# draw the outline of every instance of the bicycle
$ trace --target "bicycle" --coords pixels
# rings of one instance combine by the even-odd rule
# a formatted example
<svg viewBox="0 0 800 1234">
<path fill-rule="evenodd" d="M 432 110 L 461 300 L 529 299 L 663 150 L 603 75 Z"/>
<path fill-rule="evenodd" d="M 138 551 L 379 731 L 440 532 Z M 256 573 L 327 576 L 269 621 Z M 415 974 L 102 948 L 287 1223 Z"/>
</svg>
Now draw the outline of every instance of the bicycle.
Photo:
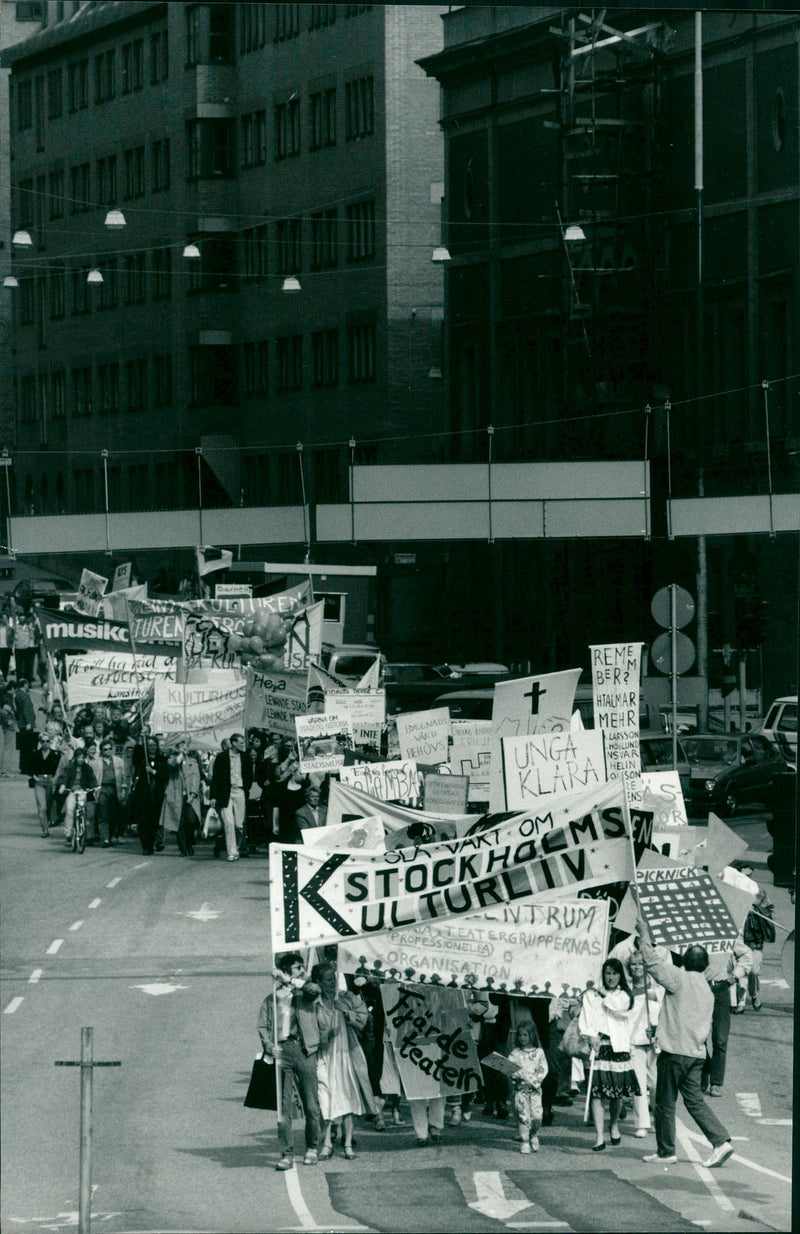
<svg viewBox="0 0 800 1234">
<path fill-rule="evenodd" d="M 86 845 L 86 807 L 88 794 L 87 790 L 74 789 L 75 804 L 72 833 L 72 852 L 84 853 Z"/>
</svg>

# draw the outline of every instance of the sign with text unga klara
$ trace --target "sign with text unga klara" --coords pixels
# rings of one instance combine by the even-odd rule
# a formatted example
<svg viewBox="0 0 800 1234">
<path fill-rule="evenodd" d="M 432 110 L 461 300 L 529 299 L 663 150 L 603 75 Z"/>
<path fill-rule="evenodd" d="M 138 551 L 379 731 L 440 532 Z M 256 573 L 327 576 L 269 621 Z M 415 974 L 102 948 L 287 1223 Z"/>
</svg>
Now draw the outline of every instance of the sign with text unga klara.
<svg viewBox="0 0 800 1234">
<path fill-rule="evenodd" d="M 82 655 L 65 657 L 67 702 L 70 708 L 113 699 L 135 699 L 140 697 L 149 683 L 157 679 L 174 681 L 176 661 L 170 657 L 143 655 L 134 656 L 130 653 L 93 651 Z"/>
<path fill-rule="evenodd" d="M 691 865 L 677 867 L 671 862 L 669 868 L 637 869 L 636 882 L 641 912 L 649 927 L 654 943 L 675 951 L 681 951 L 688 945 L 698 943 L 713 951 L 732 951 L 738 929 L 724 899 L 710 874 Z"/>
<path fill-rule="evenodd" d="M 295 717 L 306 713 L 307 674 L 300 672 L 263 672 L 248 665 L 246 676 L 246 686 L 244 720 L 244 728 L 259 728 L 294 740 L 296 736 Z"/>
<path fill-rule="evenodd" d="M 492 717 L 492 737 L 490 775 L 490 808 L 497 813 L 508 808 L 505 798 L 501 741 L 505 738 L 569 730 L 573 707 L 575 691 L 580 674 L 579 668 L 536 677 L 530 677 L 495 683 Z"/>
<path fill-rule="evenodd" d="M 607 781 L 602 733 L 597 730 L 569 731 L 502 738 L 503 772 L 508 810 L 523 810 L 538 806 L 555 797 L 581 793 Z"/>
<path fill-rule="evenodd" d="M 423 711 L 403 713 L 396 716 L 397 732 L 402 758 L 429 765 L 439 764 L 447 761 L 451 727 L 450 714 L 447 706 Z"/>
<path fill-rule="evenodd" d="M 628 800 L 631 805 L 641 805 L 643 794 L 641 779 L 641 755 L 639 741 L 640 719 L 640 677 L 641 643 L 620 643 L 590 646 L 595 727 L 604 734 L 608 775 L 609 779 L 623 779 Z"/>
<path fill-rule="evenodd" d="M 448 760 L 453 775 L 464 775 L 469 777 L 468 802 L 489 802 L 490 782 L 491 740 L 492 724 L 489 720 L 472 721 L 452 720 L 452 741 L 448 754 Z"/>
<path fill-rule="evenodd" d="M 549 994 L 584 988 L 589 980 L 596 980 L 599 965 L 606 952 L 609 921 L 608 901 L 572 899 L 543 904 L 530 900 L 462 918 L 422 924 L 359 940 L 356 945 L 339 944 L 338 961 L 345 972 L 354 973 L 365 959 L 368 967 L 380 960 L 384 972 L 414 970 L 414 977 L 424 976 L 427 982 L 436 974 L 445 984 L 454 978 L 461 986 L 469 975 L 475 976 L 477 988 L 484 988 L 490 979 L 498 986 L 504 982 L 510 991 L 518 981 L 523 992 L 533 989 Z"/>
<path fill-rule="evenodd" d="M 386 982 L 381 987 L 386 1036 L 392 1045 L 405 1096 L 409 1100 L 442 1096 L 460 1096 L 476 1092 L 482 1084 L 482 1075 L 467 1010 L 464 992 L 458 989 Z"/>
<path fill-rule="evenodd" d="M 624 820 L 622 784 L 613 782 L 559 807 L 554 801 L 548 810 L 518 815 L 468 836 L 373 855 L 342 852 L 323 857 L 310 850 L 277 844 L 271 847 L 270 878 L 272 950 L 290 949 L 297 944 L 335 943 L 413 925 L 481 912 L 533 896 L 539 901 L 562 899 L 586 888 L 633 877 L 632 851 Z"/>
</svg>

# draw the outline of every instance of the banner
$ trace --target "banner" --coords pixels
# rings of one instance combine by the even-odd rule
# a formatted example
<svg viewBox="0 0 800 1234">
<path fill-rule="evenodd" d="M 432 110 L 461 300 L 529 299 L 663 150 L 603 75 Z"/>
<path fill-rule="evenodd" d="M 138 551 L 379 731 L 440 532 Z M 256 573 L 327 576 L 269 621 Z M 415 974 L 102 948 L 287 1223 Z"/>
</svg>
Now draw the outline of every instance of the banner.
<svg viewBox="0 0 800 1234">
<path fill-rule="evenodd" d="M 303 830 L 303 842 L 305 846 L 332 852 L 347 849 L 360 849 L 370 851 L 385 851 L 385 838 L 383 825 L 378 815 L 354 820 L 343 823 L 316 828 L 308 828 Z"/>
<path fill-rule="evenodd" d="M 78 612 L 90 616 L 97 616 L 99 603 L 108 584 L 108 579 L 84 568 L 82 572 L 81 578 L 73 607 Z"/>
<path fill-rule="evenodd" d="M 246 673 L 244 728 L 259 728 L 295 740 L 296 732 L 294 721 L 296 716 L 305 714 L 306 706 L 307 674 L 286 672 L 266 673 L 248 666 Z"/>
<path fill-rule="evenodd" d="M 495 684 L 492 719 L 490 807 L 494 812 L 508 809 L 504 792 L 501 740 L 506 737 L 529 735 L 544 732 L 569 731 L 576 687 L 580 674 L 580 668 L 536 677 L 528 677 Z"/>
<path fill-rule="evenodd" d="M 247 620 L 259 614 L 272 614 L 287 618 L 296 614 L 307 605 L 310 595 L 310 585 L 306 581 L 290 589 L 268 596 L 250 598 L 242 597 L 182 601 L 170 598 L 149 597 L 146 601 L 131 603 L 131 622 L 136 643 L 149 641 L 172 644 L 182 644 L 185 617 L 188 612 L 213 618 L 215 624 L 232 634 L 243 635 Z M 178 646 L 173 649 L 173 654 L 180 655 L 182 649 Z"/>
<path fill-rule="evenodd" d="M 428 773 L 423 776 L 423 809 L 446 814 L 464 815 L 467 811 L 469 781 L 468 777 L 449 774 Z"/>
<path fill-rule="evenodd" d="M 456 920 L 423 924 L 360 940 L 356 946 L 340 944 L 338 954 L 341 969 L 353 974 L 366 959 L 368 967 L 378 959 L 386 973 L 394 969 L 401 975 L 412 968 L 415 979 L 437 975 L 446 983 L 452 979 L 465 986 L 468 977 L 474 977 L 477 988 L 485 988 L 489 981 L 511 990 L 519 982 L 518 993 L 537 991 L 548 994 L 579 991 L 595 978 L 606 951 L 609 925 L 608 901 L 572 899 L 540 904 L 532 900 Z"/>
<path fill-rule="evenodd" d="M 394 848 L 412 847 L 418 843 L 430 843 L 453 838 L 483 829 L 484 824 L 481 815 L 446 815 L 427 812 L 380 800 L 336 779 L 331 779 L 329 788 L 328 817 L 329 823 L 376 814 L 380 817 L 388 837 L 388 846 Z M 340 776 L 351 768 L 344 767 L 339 770 Z"/>
<path fill-rule="evenodd" d="M 654 832 L 661 831 L 665 828 L 687 826 L 688 818 L 678 771 L 668 770 L 661 772 L 641 772 L 642 790 L 642 805 L 644 809 L 652 811 Z"/>
<path fill-rule="evenodd" d="M 295 726 L 299 751 L 299 768 L 302 774 L 308 775 L 338 770 L 344 761 L 345 750 L 352 749 L 352 737 L 347 716 L 326 713 L 311 715 L 299 715 L 295 717 Z"/>
<path fill-rule="evenodd" d="M 482 1088 L 483 1080 L 463 991 L 435 986 L 401 985 L 386 981 L 380 989 L 385 1019 L 385 1036 L 392 1046 L 404 1093 L 407 1099 L 466 1095 Z"/>
<path fill-rule="evenodd" d="M 642 806 L 643 792 L 641 780 L 641 755 L 639 742 L 640 724 L 640 677 L 641 643 L 619 643 L 590 646 L 595 726 L 605 736 L 606 760 L 609 779 L 621 778 L 625 784 L 628 801 L 632 805 Z"/>
<path fill-rule="evenodd" d="M 451 727 L 450 714 L 447 706 L 425 711 L 402 713 L 395 716 L 399 743 L 402 758 L 430 765 L 440 764 L 447 761 Z"/>
<path fill-rule="evenodd" d="M 223 736 L 229 736 L 231 732 L 243 730 L 246 683 L 244 676 L 236 670 L 209 670 L 206 683 L 180 684 L 155 680 L 154 685 L 154 701 L 150 729 L 155 733 L 187 732 L 193 736 L 206 733 L 212 742 L 220 732 Z"/>
<path fill-rule="evenodd" d="M 385 690 L 362 688 L 326 692 L 325 701 L 325 710 L 349 717 L 354 745 L 372 747 L 379 752 L 381 735 L 386 719 L 386 697 Z"/>
<path fill-rule="evenodd" d="M 705 946 L 707 950 L 732 952 L 738 929 L 713 879 L 707 872 L 688 865 L 669 868 L 636 870 L 636 881 L 641 912 L 649 927 L 654 943 L 679 952 L 693 943 Z"/>
<path fill-rule="evenodd" d="M 116 567 L 112 581 L 111 592 L 130 588 L 130 582 L 132 566 L 132 562 L 128 562 Z"/>
<path fill-rule="evenodd" d="M 143 601 L 147 599 L 148 589 L 147 582 L 135 586 L 117 590 L 108 593 L 100 600 L 99 613 L 112 620 L 128 622 L 129 605 L 131 601 Z M 164 654 L 168 654 L 165 650 Z"/>
<path fill-rule="evenodd" d="M 452 742 L 448 754 L 448 761 L 454 775 L 465 775 L 469 777 L 468 802 L 488 802 L 490 794 L 491 733 L 493 724 L 489 720 L 475 721 L 452 720 Z"/>
<path fill-rule="evenodd" d="M 157 679 L 175 681 L 175 660 L 169 657 L 143 655 L 134 657 L 131 653 L 93 651 L 85 654 L 65 656 L 67 705 L 72 709 L 87 703 L 102 702 L 113 699 L 135 699 L 144 693 L 148 684 Z"/>
<path fill-rule="evenodd" d="M 553 806 L 545 815 L 524 814 L 463 838 L 388 852 L 384 855 L 337 853 L 324 857 L 304 848 L 275 844 L 271 847 L 270 892 L 273 951 L 289 949 L 296 944 L 321 944 L 390 931 L 422 922 L 481 912 L 534 895 L 538 901 L 568 898 L 584 888 L 633 877 L 631 844 L 625 830 L 622 785 L 613 782 L 563 807 Z"/>
<path fill-rule="evenodd" d="M 352 766 L 342 766 L 339 770 L 340 782 L 382 801 L 417 802 L 421 793 L 420 775 L 414 762 L 405 760 L 394 760 L 386 762 L 363 763 Z"/>
<path fill-rule="evenodd" d="M 603 734 L 598 730 L 585 730 L 581 732 L 567 730 L 562 732 L 503 738 L 501 742 L 503 762 L 504 788 L 508 809 L 519 810 L 543 807 L 550 798 L 580 793 L 607 781 Z"/>
<path fill-rule="evenodd" d="M 65 612 L 56 613 L 38 606 L 33 606 L 46 650 L 51 654 L 61 650 L 81 652 L 93 649 L 112 651 L 129 651 L 131 646 L 129 627 L 125 623 L 99 618 L 95 619 Z M 169 655 L 170 651 L 165 644 L 158 642 L 152 643 L 144 641 L 136 645 L 137 654 Z"/>
<path fill-rule="evenodd" d="M 233 562 L 233 551 L 216 548 L 212 546 L 203 546 L 196 549 L 197 564 L 198 574 L 201 578 L 212 572 L 223 569 L 227 569 Z"/>
</svg>

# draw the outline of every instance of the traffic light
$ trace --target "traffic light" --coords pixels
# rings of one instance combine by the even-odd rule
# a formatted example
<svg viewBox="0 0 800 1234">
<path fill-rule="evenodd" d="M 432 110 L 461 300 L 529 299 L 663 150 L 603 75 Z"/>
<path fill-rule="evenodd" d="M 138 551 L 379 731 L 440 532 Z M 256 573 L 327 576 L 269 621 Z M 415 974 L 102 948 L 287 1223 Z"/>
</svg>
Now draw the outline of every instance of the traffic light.
<svg viewBox="0 0 800 1234">
<path fill-rule="evenodd" d="M 734 598 L 734 618 L 737 643 L 740 649 L 747 650 L 759 647 L 763 641 L 763 602 L 755 596 L 744 596 Z"/>
</svg>

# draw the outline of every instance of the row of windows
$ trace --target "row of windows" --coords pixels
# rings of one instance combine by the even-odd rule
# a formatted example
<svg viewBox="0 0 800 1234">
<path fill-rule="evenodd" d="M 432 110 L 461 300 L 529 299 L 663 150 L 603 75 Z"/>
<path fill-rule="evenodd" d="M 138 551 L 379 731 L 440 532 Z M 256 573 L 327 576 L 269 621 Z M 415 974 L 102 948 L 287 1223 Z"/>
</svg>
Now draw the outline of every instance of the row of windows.
<svg viewBox="0 0 800 1234">
<path fill-rule="evenodd" d="M 60 66 L 34 78 L 21 79 L 17 84 L 17 130 L 22 131 L 37 127 L 37 142 L 41 139 L 45 110 L 45 86 L 47 120 L 56 120 L 62 117 L 66 103 L 67 111 L 73 114 L 88 107 L 90 94 L 90 69 L 93 77 L 93 100 L 97 106 L 114 99 L 118 94 L 127 95 L 142 91 L 145 80 L 145 39 L 136 39 L 122 45 L 119 49 L 111 48 L 90 58 L 86 57 L 66 64 L 66 74 Z M 169 72 L 168 37 L 166 28 L 149 35 L 149 78 L 151 85 L 167 80 Z"/>
<path fill-rule="evenodd" d="M 68 287 L 70 292 L 70 307 L 73 315 L 87 315 L 94 307 L 99 310 L 117 307 L 122 292 L 124 303 L 129 305 L 144 303 L 150 298 L 156 300 L 171 298 L 173 250 L 167 248 L 152 250 L 149 266 L 146 252 L 131 253 L 123 257 L 107 256 L 97 259 L 103 281 L 94 289 L 87 281 L 86 268 L 52 269 L 46 274 L 20 279 L 17 300 L 20 327 L 35 325 L 37 300 L 41 320 L 48 310 L 51 321 L 66 317 Z"/>
<path fill-rule="evenodd" d="M 306 29 L 312 31 L 334 25 L 338 17 L 351 18 L 371 10 L 373 5 L 301 4 L 280 4 L 246 3 L 239 6 L 241 15 L 239 35 L 239 52 L 244 54 L 264 47 L 270 38 L 276 43 L 297 37 L 301 31 L 302 9 L 307 15 Z M 272 15 L 271 27 L 269 20 L 270 11 Z"/>
<path fill-rule="evenodd" d="M 60 169 L 38 177 L 35 185 L 33 178 L 20 181 L 16 195 L 18 225 L 25 228 L 35 225 L 40 232 L 46 205 L 48 220 L 61 219 L 67 210 L 71 214 L 79 214 L 95 208 L 115 205 L 120 199 L 119 164 L 117 155 L 109 155 L 96 160 L 94 182 L 92 183 L 91 164 L 87 162 L 73 166 L 67 171 Z M 149 159 L 144 145 L 123 152 L 122 158 L 122 200 L 132 200 L 144 196 L 146 191 L 146 166 L 149 161 L 150 191 L 156 193 L 169 190 L 171 181 L 170 140 L 166 138 L 150 142 Z"/>
<path fill-rule="evenodd" d="M 44 428 L 49 420 L 65 420 L 69 414 L 73 419 L 89 418 L 96 412 L 103 415 L 114 414 L 124 410 L 132 412 L 169 407 L 172 402 L 172 360 L 169 354 L 153 355 L 151 366 L 145 356 L 97 364 L 95 369 L 88 365 L 20 377 L 18 389 L 18 414 L 22 424 L 39 422 Z"/>
</svg>

